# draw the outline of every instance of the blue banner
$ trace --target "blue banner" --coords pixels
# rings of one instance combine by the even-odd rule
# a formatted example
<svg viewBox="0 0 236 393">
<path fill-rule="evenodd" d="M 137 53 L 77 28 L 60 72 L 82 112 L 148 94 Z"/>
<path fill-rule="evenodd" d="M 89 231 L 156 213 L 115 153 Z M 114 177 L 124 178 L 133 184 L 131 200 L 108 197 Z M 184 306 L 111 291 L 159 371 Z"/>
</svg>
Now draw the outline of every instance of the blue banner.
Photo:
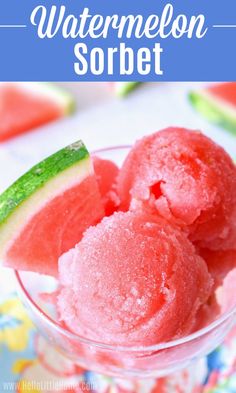
<svg viewBox="0 0 236 393">
<path fill-rule="evenodd" d="M 235 52 L 236 30 L 236 0 L 174 0 L 170 1 L 154 0 L 117 1 L 105 0 L 73 0 L 55 1 L 10 0 L 0 2 L 0 43 L 1 47 L 0 80 L 8 81 L 48 81 L 135 81 L 221 81 L 236 80 L 236 59 Z"/>
</svg>

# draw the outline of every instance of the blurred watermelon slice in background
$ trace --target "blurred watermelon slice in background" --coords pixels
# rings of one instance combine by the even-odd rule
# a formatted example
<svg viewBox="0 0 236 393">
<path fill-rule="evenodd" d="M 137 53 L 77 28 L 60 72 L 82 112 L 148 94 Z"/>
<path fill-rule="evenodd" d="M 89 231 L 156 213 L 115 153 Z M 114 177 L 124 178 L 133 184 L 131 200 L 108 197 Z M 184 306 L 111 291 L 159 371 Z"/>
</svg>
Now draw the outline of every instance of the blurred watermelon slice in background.
<svg viewBox="0 0 236 393">
<path fill-rule="evenodd" d="M 2 82 L 0 85 L 0 141 L 16 136 L 32 129 L 67 115 L 74 111 L 75 105 L 72 95 L 63 89 L 55 85 L 49 83 L 29 82 L 25 83 L 21 82 L 13 83 L 6 83 Z"/>
<path fill-rule="evenodd" d="M 214 123 L 236 134 L 236 82 L 226 82 L 212 85 L 200 90 L 196 91 L 192 91 L 189 93 L 189 97 L 192 104 L 205 118 Z"/>
<path fill-rule="evenodd" d="M 116 96 L 120 97 L 124 97 L 130 93 L 133 90 L 141 83 L 139 82 L 111 82 L 110 84 L 112 89 Z"/>
</svg>

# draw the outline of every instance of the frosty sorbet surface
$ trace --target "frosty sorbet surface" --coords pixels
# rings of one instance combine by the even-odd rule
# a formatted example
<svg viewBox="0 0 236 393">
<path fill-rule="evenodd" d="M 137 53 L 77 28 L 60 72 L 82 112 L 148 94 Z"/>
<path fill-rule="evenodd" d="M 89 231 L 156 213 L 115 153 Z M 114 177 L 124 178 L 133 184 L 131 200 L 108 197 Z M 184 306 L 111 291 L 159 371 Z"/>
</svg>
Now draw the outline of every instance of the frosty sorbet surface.
<svg viewBox="0 0 236 393">
<path fill-rule="evenodd" d="M 212 322 L 221 312 L 223 301 L 220 297 L 219 288 L 229 281 L 228 276 L 236 266 L 236 167 L 229 155 L 218 145 L 198 131 L 192 131 L 181 128 L 168 128 L 143 138 L 134 145 L 120 169 L 108 161 L 94 158 L 94 166 L 107 217 L 103 218 L 101 222 L 85 231 L 82 239 L 76 246 L 60 257 L 59 262 L 60 291 L 57 300 L 57 306 L 60 319 L 65 323 L 68 329 L 82 336 L 105 343 L 128 346 L 135 345 L 151 345 L 182 337 Z"/>
<path fill-rule="evenodd" d="M 183 232 L 178 227 L 171 225 L 164 219 L 158 216 L 154 217 L 138 211 L 139 212 L 120 212 L 102 220 L 100 224 L 87 230 L 81 242 L 73 249 L 62 256 L 59 261 L 59 276 L 62 287 L 58 299 L 58 306 L 61 316 L 71 330 L 84 336 L 108 343 L 127 345 L 141 344 L 148 345 L 178 337 L 189 332 L 195 321 L 196 312 L 209 296 L 212 284 L 205 261 L 196 253 L 194 247 Z"/>
<path fill-rule="evenodd" d="M 121 204 L 124 210 L 129 209 L 132 199 L 134 199 L 153 206 L 158 214 L 188 231 L 192 241 L 203 247 L 214 249 L 236 249 L 236 167 L 229 155 L 221 147 L 198 131 L 191 131 L 181 128 L 168 128 L 145 137 L 137 142 L 128 155 L 118 177 L 118 188 Z"/>
<path fill-rule="evenodd" d="M 58 151 L 32 168 L 0 195 L 0 258 L 6 266 L 19 270 L 27 270 L 56 277 L 58 286 L 53 298 L 59 320 L 64 328 L 78 335 L 106 344 L 143 347 L 184 337 L 206 326 L 235 305 L 236 249 L 236 165 L 225 150 L 199 131 L 171 127 L 142 138 L 134 144 L 120 168 L 107 157 L 116 151 L 113 157 L 119 158 L 119 149 L 105 150 L 105 159 L 90 154 L 81 140 Z"/>
</svg>

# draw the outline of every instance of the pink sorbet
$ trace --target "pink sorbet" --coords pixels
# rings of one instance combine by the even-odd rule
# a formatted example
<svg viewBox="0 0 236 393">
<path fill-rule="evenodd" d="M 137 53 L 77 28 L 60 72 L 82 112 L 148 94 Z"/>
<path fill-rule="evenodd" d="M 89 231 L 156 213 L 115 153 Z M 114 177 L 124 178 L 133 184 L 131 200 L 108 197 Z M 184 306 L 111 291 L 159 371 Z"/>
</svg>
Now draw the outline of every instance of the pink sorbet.
<svg viewBox="0 0 236 393">
<path fill-rule="evenodd" d="M 145 213 L 137 212 L 119 212 L 103 219 L 97 226 L 89 228 L 79 244 L 59 259 L 59 276 L 61 287 L 57 303 L 60 317 L 71 331 L 83 336 L 105 343 L 117 344 L 126 346 L 137 345 L 149 345 L 183 336 L 191 330 L 195 323 L 196 314 L 200 306 L 207 301 L 211 291 L 212 281 L 205 262 L 195 251 L 194 247 L 183 232 L 177 227 L 168 223 L 164 218 L 151 216 Z"/>
<path fill-rule="evenodd" d="M 214 280 L 214 284 L 213 289 L 214 289 L 221 285 L 226 277 L 230 271 L 236 268 L 236 250 L 219 251 L 215 251 L 204 249 L 200 250 L 200 254 L 207 264 L 209 272 Z"/>
<path fill-rule="evenodd" d="M 183 227 L 189 234 L 191 240 L 202 247 L 213 249 L 236 249 L 236 167 L 232 160 L 225 150 L 200 132 L 179 128 L 168 128 L 144 138 L 137 142 L 131 150 L 120 171 L 118 178 L 118 193 L 120 197 L 122 209 L 128 210 L 131 200 L 136 203 L 140 202 L 151 205 L 162 217 Z"/>
</svg>

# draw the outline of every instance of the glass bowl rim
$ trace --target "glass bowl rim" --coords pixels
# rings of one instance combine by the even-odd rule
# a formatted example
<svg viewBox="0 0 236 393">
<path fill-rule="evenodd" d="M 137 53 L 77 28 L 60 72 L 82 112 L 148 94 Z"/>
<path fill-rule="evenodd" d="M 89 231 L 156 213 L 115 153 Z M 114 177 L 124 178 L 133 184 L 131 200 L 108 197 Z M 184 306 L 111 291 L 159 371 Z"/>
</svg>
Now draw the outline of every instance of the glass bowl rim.
<svg viewBox="0 0 236 393">
<path fill-rule="evenodd" d="M 166 342 L 163 342 L 147 346 L 123 346 L 111 344 L 106 344 L 99 341 L 89 339 L 74 333 L 65 328 L 46 313 L 45 313 L 33 299 L 24 285 L 20 275 L 20 271 L 14 270 L 15 277 L 17 282 L 17 288 L 23 296 L 32 307 L 35 313 L 58 332 L 63 335 L 87 345 L 92 346 L 106 350 L 118 352 L 148 352 L 146 353 L 172 348 L 195 340 L 212 331 L 236 313 L 236 304 L 228 311 L 224 313 L 214 321 L 205 327 L 200 329 L 195 332 L 180 338 Z M 101 148 L 92 151 L 91 154 L 92 155 L 109 151 L 127 149 L 132 146 L 128 144 L 123 145 L 119 145 Z"/>
</svg>

